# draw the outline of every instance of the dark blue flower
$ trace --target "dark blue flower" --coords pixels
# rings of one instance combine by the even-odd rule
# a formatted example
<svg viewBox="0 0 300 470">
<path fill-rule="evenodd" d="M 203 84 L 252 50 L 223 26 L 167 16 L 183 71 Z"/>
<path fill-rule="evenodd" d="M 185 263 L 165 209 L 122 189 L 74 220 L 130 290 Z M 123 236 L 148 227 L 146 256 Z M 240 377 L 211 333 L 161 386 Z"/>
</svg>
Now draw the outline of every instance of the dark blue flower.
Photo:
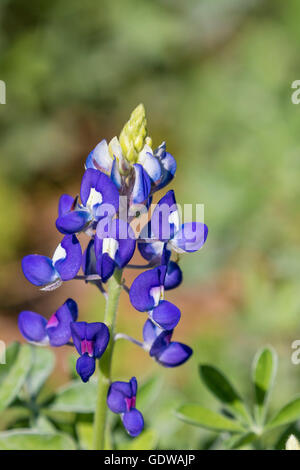
<svg viewBox="0 0 300 470">
<path fill-rule="evenodd" d="M 134 172 L 134 176 L 135 174 L 134 182 L 130 198 L 130 204 L 141 204 L 147 201 L 148 197 L 150 196 L 151 186 L 151 180 L 147 173 L 141 164 L 133 164 Z"/>
<path fill-rule="evenodd" d="M 151 269 L 140 274 L 132 283 L 129 293 L 131 303 L 136 309 L 142 312 L 147 312 L 150 318 L 163 329 L 172 329 L 177 325 L 180 319 L 180 310 L 173 304 L 165 300 L 164 299 L 164 286 L 167 268 L 166 266 L 162 265 L 152 269 Z"/>
<path fill-rule="evenodd" d="M 88 168 L 84 173 L 81 184 L 80 195 L 82 204 L 73 204 L 69 210 L 60 214 L 56 221 L 57 228 L 61 233 L 68 234 L 73 234 L 85 230 L 101 219 L 104 215 L 105 208 L 109 206 L 113 212 L 112 216 L 118 211 L 119 205 L 119 194 L 118 189 L 109 177 L 104 173 L 96 169 Z"/>
<path fill-rule="evenodd" d="M 40 255 L 29 255 L 24 257 L 22 261 L 22 267 L 25 277 L 34 285 L 42 287 L 46 289 L 58 286 L 61 282 L 73 279 L 77 274 L 80 268 L 82 260 L 82 253 L 80 244 L 75 235 L 66 235 L 56 249 L 52 258 Z"/>
<path fill-rule="evenodd" d="M 109 329 L 104 323 L 98 322 L 94 323 L 80 322 L 73 322 L 70 326 L 74 344 L 80 356 L 77 361 L 76 366 L 77 373 L 79 374 L 83 382 L 87 382 L 95 370 L 95 359 L 99 359 L 105 351 L 109 342 L 110 336 Z"/>
<path fill-rule="evenodd" d="M 115 413 L 120 414 L 124 426 L 130 436 L 135 437 L 140 434 L 144 427 L 144 422 L 143 417 L 140 411 L 136 409 L 137 380 L 133 376 L 129 382 L 123 382 L 119 381 L 113 382 L 110 386 L 107 397 L 107 404 L 110 410 Z"/>
<path fill-rule="evenodd" d="M 208 233 L 208 229 L 206 225 L 200 222 L 189 222 L 182 224 L 180 222 L 180 217 L 175 198 L 174 191 L 170 190 L 163 196 L 154 209 L 151 219 L 151 235 L 156 241 L 159 240 L 168 243 L 168 247 L 179 253 L 198 251 L 206 241 Z"/>
<path fill-rule="evenodd" d="M 19 329 L 26 340 L 32 343 L 42 345 L 50 344 L 52 346 L 62 346 L 69 342 L 71 335 L 70 323 L 76 321 L 78 316 L 78 310 L 76 302 L 69 298 L 51 317 L 48 321 L 40 314 L 30 311 L 22 311 L 19 316 L 18 323 Z"/>
<path fill-rule="evenodd" d="M 128 223 L 120 219 L 109 220 L 105 223 L 104 219 L 98 223 L 96 233 L 94 246 L 97 261 L 96 266 L 97 272 L 105 283 L 113 273 L 116 266 L 121 269 L 128 264 L 134 254 L 136 242 L 134 233 Z"/>
<path fill-rule="evenodd" d="M 161 168 L 161 177 L 156 186 L 155 191 L 159 190 L 166 186 L 174 177 L 176 172 L 177 166 L 176 161 L 170 153 L 166 151 L 166 145 L 164 141 L 154 152 L 154 157 L 156 157 L 160 164 Z"/>
<path fill-rule="evenodd" d="M 144 346 L 148 350 L 151 357 L 154 357 L 157 362 L 166 367 L 175 367 L 180 365 L 187 361 L 192 354 L 192 349 L 188 346 L 178 342 L 173 342 L 171 341 L 173 330 L 163 330 L 155 325 L 149 320 L 147 320 L 143 329 Z"/>
</svg>

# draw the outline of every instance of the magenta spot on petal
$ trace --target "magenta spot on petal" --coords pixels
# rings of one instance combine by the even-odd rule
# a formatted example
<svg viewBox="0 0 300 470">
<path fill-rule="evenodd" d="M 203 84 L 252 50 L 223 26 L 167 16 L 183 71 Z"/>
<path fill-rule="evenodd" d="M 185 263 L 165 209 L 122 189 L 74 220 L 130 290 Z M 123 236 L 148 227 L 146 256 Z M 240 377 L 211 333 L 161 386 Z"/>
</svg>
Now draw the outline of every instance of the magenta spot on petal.
<svg viewBox="0 0 300 470">
<path fill-rule="evenodd" d="M 57 327 L 59 323 L 58 318 L 57 320 L 56 314 L 53 314 L 49 320 L 46 326 L 46 328 Z"/>
<path fill-rule="evenodd" d="M 88 354 L 89 356 L 93 356 L 93 341 L 90 341 L 85 339 L 81 341 L 81 354 L 89 353 Z"/>
<path fill-rule="evenodd" d="M 136 402 L 136 398 L 135 396 L 131 398 L 127 398 L 127 396 L 125 399 L 127 411 L 129 411 L 132 409 L 130 408 L 135 408 Z"/>
</svg>

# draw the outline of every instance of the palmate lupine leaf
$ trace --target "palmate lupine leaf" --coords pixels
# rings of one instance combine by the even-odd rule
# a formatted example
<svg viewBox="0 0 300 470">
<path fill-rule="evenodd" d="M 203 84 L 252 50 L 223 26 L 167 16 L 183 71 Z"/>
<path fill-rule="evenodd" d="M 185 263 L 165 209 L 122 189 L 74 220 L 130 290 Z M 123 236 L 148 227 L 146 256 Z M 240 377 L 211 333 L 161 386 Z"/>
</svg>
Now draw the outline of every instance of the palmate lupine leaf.
<svg viewBox="0 0 300 470">
<path fill-rule="evenodd" d="M 28 392 L 32 397 L 37 395 L 54 368 L 55 360 L 53 352 L 49 349 L 37 347 L 32 346 L 32 352 L 33 360 L 31 368 L 28 375 L 26 379 L 26 388 Z"/>
<path fill-rule="evenodd" d="M 247 409 L 241 397 L 224 374 L 221 371 L 214 367 L 209 365 L 200 365 L 199 368 L 200 377 L 201 377 L 204 383 L 211 393 L 223 403 L 235 416 L 240 418 L 248 423 L 251 422 L 251 418 Z"/>
<path fill-rule="evenodd" d="M 78 381 L 74 381 L 60 388 L 57 392 L 53 402 L 49 407 L 49 410 L 54 411 L 64 412 L 85 413 L 92 413 L 95 411 L 96 401 L 97 384 L 93 382 L 83 383 Z"/>
<path fill-rule="evenodd" d="M 223 415 L 205 408 L 197 404 L 184 404 L 177 410 L 176 414 L 178 418 L 190 424 L 204 428 L 217 431 L 228 431 L 234 433 L 243 433 L 246 429 L 238 422 L 234 420 L 228 418 Z"/>
<path fill-rule="evenodd" d="M 275 414 L 267 424 L 265 429 L 268 430 L 284 425 L 292 423 L 300 419 L 300 396 L 291 401 Z"/>
<path fill-rule="evenodd" d="M 14 354 L 14 360 L 12 364 L 10 362 L 7 373 L 2 375 L 2 379 L 0 382 L 0 412 L 6 409 L 9 405 L 16 398 L 20 391 L 25 381 L 31 366 L 32 362 L 32 350 L 31 346 L 27 345 L 17 345 L 18 352 L 15 357 L 15 346 L 13 346 Z M 2 366 L 5 370 L 6 365 Z"/>
<path fill-rule="evenodd" d="M 266 347 L 257 352 L 253 362 L 253 369 L 252 378 L 255 389 L 255 413 L 257 421 L 261 424 L 263 422 L 267 409 L 267 404 L 273 385 L 277 369 L 277 353 L 270 347 Z"/>
<path fill-rule="evenodd" d="M 19 430 L 17 431 L 11 431 L 0 433 L 0 450 L 76 450 L 76 445 L 73 439 L 65 433 L 42 433 L 37 431 L 23 430 Z"/>
</svg>

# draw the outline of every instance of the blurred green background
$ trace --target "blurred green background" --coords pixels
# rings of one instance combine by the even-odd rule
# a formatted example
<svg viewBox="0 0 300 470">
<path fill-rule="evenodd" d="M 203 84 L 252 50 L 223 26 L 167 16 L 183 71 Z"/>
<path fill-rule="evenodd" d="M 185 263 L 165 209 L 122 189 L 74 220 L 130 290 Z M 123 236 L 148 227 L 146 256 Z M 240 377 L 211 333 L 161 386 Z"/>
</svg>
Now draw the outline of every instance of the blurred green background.
<svg viewBox="0 0 300 470">
<path fill-rule="evenodd" d="M 279 354 L 279 372 L 273 405 L 277 407 L 300 391 L 300 366 L 291 365 L 291 341 L 300 338 L 300 219 L 298 206 L 300 194 L 300 108 L 291 103 L 291 83 L 300 77 L 300 56 L 299 1 L 210 0 L 63 0 L 42 1 L 2 0 L 0 4 L 0 79 L 7 83 L 7 105 L 0 105 L 0 257 L 0 340 L 23 340 L 17 330 L 17 314 L 23 309 L 33 310 L 49 316 L 69 295 L 79 302 L 81 319 L 102 319 L 104 304 L 93 287 L 71 282 L 52 293 L 41 293 L 23 278 L 20 265 L 21 257 L 29 253 L 51 254 L 61 238 L 54 226 L 59 195 L 63 192 L 77 194 L 86 156 L 100 140 L 118 135 L 133 108 L 141 101 L 146 105 L 149 132 L 156 146 L 166 139 L 168 148 L 178 161 L 177 177 L 170 186 L 176 190 L 178 203 L 204 203 L 209 236 L 203 251 L 183 258 L 184 285 L 167 296 L 182 310 L 182 319 L 174 337 L 193 346 L 195 354 L 187 364 L 175 370 L 161 369 L 133 345 L 121 343 L 117 345 L 114 376 L 124 380 L 135 374 L 140 381 L 154 374 L 161 376 L 162 388 L 151 409 L 145 410 L 146 425 L 158 430 L 160 448 L 203 448 L 213 434 L 181 424 L 174 416 L 174 409 L 185 401 L 197 401 L 206 406 L 217 406 L 200 383 L 197 370 L 198 363 L 208 362 L 220 367 L 249 395 L 249 367 L 256 348 L 271 343 Z M 133 309 L 123 294 L 117 329 L 140 338 L 144 316 Z M 58 365 L 48 387 L 68 381 L 68 351 L 57 350 Z"/>
</svg>

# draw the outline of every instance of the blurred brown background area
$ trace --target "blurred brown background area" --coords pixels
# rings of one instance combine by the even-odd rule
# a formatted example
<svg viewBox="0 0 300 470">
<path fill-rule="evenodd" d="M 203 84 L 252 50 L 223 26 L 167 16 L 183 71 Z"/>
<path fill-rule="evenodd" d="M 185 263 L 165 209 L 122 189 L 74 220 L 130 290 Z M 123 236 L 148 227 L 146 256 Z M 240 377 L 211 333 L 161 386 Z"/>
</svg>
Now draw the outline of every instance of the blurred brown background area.
<svg viewBox="0 0 300 470">
<path fill-rule="evenodd" d="M 208 241 L 201 252 L 183 258 L 184 284 L 167 296 L 182 310 L 182 319 L 174 337 L 193 346 L 195 353 L 191 361 L 179 369 L 163 370 L 133 346 L 120 341 L 114 373 L 122 378 L 160 374 L 176 400 L 210 400 L 199 384 L 197 366 L 199 362 L 212 362 L 237 378 L 243 379 L 246 391 L 249 365 L 256 348 L 266 343 L 272 343 L 279 352 L 281 381 L 275 392 L 279 403 L 285 394 L 299 389 L 299 371 L 290 362 L 291 342 L 300 336 L 299 293 L 299 198 L 300 110 L 291 101 L 291 83 L 299 77 L 299 2 L 222 0 L 216 3 L 206 0 L 166 0 L 78 1 L 2 0 L 0 7 L 0 79 L 7 83 L 7 104 L 0 106 L 0 258 L 0 338 L 5 341 L 22 340 L 17 328 L 17 317 L 20 310 L 29 309 L 49 316 L 69 295 L 79 303 L 81 319 L 95 320 L 103 317 L 104 302 L 93 288 L 73 280 L 51 293 L 43 293 L 26 281 L 21 272 L 21 258 L 28 253 L 52 254 L 61 237 L 54 226 L 60 193 L 78 194 L 85 159 L 92 148 L 103 138 L 109 139 L 118 134 L 133 108 L 141 101 L 146 105 L 149 132 L 156 146 L 164 140 L 178 163 L 177 176 L 170 186 L 176 190 L 179 203 L 205 203 L 205 222 L 209 227 Z M 117 329 L 140 338 L 145 316 L 134 310 L 123 293 Z M 68 348 L 60 348 L 52 384 L 65 382 L 68 376 Z M 162 403 L 172 405 L 173 400 L 162 391 Z M 126 278 L 129 285 L 134 273 L 128 272 Z M 186 439 L 196 439 L 194 429 Z"/>
</svg>

